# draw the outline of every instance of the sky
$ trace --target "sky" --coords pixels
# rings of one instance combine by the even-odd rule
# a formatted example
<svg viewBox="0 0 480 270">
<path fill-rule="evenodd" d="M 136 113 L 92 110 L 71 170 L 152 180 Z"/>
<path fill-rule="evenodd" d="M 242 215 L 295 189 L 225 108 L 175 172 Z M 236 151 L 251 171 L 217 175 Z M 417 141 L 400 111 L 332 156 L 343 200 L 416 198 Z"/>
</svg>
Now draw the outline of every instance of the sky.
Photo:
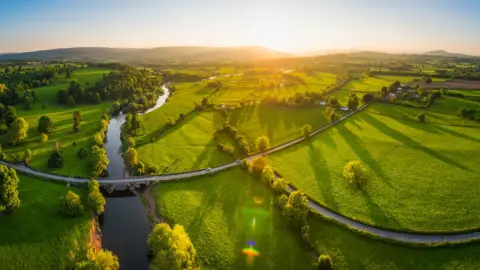
<svg viewBox="0 0 480 270">
<path fill-rule="evenodd" d="M 430 50 L 443 49 L 449 51 L 480 55 L 480 1 L 452 0 L 255 0 L 98 0 L 0 0 L 0 53 L 29 51 L 73 47 L 115 47 L 144 48 L 168 46 L 231 46 L 258 45 L 281 51 L 297 54 L 314 53 L 355 49 L 402 53 L 420 53 Z"/>
</svg>

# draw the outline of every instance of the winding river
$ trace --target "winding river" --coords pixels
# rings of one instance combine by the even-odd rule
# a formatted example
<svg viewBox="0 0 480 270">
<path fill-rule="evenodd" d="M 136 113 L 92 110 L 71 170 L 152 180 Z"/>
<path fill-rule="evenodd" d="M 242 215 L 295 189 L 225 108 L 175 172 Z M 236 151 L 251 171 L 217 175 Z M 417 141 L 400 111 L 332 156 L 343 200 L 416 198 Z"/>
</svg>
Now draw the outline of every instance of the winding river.
<svg viewBox="0 0 480 270">
<path fill-rule="evenodd" d="M 119 257 L 120 269 L 134 269 L 136 270 L 149 269 L 147 239 L 151 229 L 150 228 L 145 209 L 139 197 L 132 193 L 127 187 L 123 187 L 124 190 L 117 190 L 110 194 L 105 194 L 106 200 L 105 212 L 101 221 L 102 237 L 102 245 L 104 249 L 110 250 Z M 108 127 L 107 136 L 106 150 L 110 163 L 107 168 L 108 172 L 111 177 L 122 177 L 126 176 L 126 171 L 122 156 L 121 127 L 125 121 L 125 114 L 121 114 L 111 118 Z M 145 114 L 157 109 L 164 104 L 169 95 L 169 91 L 165 84 L 161 86 L 165 93 L 158 98 L 156 105 L 143 113 Z"/>
</svg>

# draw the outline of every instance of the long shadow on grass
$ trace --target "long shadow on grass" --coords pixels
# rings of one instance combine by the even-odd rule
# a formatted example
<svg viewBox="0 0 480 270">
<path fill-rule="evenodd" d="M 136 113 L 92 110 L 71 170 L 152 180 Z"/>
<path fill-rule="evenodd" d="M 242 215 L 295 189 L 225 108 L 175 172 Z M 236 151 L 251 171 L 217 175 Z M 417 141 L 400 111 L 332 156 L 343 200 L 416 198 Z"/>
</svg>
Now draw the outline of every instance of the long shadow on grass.
<svg viewBox="0 0 480 270">
<path fill-rule="evenodd" d="M 465 134 L 459 133 L 453 130 L 448 129 L 438 125 L 434 127 L 436 128 L 436 129 L 444 133 L 445 133 L 458 137 L 468 140 L 478 143 L 480 143 L 480 138 L 477 138 L 469 136 Z M 479 135 L 480 133 L 480 128 L 479 130 Z"/>
<path fill-rule="evenodd" d="M 314 145 L 310 139 L 308 142 L 308 151 L 310 164 L 312 169 L 314 170 L 315 178 L 319 190 L 320 190 L 327 205 L 332 208 L 337 209 L 338 205 L 333 195 L 331 181 L 332 181 L 328 164 L 326 164 L 325 158 L 322 154 L 319 148 Z"/>
<path fill-rule="evenodd" d="M 420 143 L 414 140 L 402 133 L 398 131 L 393 129 L 372 116 L 368 113 L 360 115 L 360 118 L 364 120 L 371 125 L 381 132 L 390 137 L 412 148 L 421 150 L 423 152 L 443 162 L 464 170 L 471 171 L 470 169 L 461 164 L 460 164 L 453 160 L 431 149 L 424 146 Z"/>
<path fill-rule="evenodd" d="M 340 124 L 342 125 L 337 125 L 337 130 L 357 156 L 366 164 L 368 165 L 379 178 L 383 179 L 386 184 L 390 187 L 393 188 L 392 184 L 389 181 L 388 177 L 387 177 L 378 163 L 372 156 L 368 150 L 366 149 L 361 141 L 351 130 L 346 127 L 344 123 Z"/>
<path fill-rule="evenodd" d="M 273 141 L 274 135 L 280 123 L 281 118 L 277 115 L 273 114 L 271 110 L 265 106 L 259 106 L 258 109 L 258 117 L 259 117 L 262 128 L 262 129 L 266 129 L 267 135 L 269 139 Z"/>
<path fill-rule="evenodd" d="M 398 221 L 392 216 L 386 212 L 385 212 L 383 207 L 379 206 L 372 198 L 368 192 L 368 189 L 364 189 L 366 190 L 362 191 L 363 196 L 362 197 L 364 200 L 369 212 L 369 215 L 373 222 L 378 225 L 384 225 L 388 224 L 390 226 L 399 228 L 400 227 L 401 227 Z"/>
</svg>

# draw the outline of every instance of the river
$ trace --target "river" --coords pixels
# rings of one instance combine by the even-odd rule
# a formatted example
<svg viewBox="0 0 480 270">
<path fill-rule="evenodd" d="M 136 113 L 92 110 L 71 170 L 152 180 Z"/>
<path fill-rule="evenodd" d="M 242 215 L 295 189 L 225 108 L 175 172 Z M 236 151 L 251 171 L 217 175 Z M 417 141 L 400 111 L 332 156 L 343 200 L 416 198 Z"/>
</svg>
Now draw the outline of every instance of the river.
<svg viewBox="0 0 480 270">
<path fill-rule="evenodd" d="M 114 191 L 112 195 L 106 194 L 106 201 L 105 212 L 101 221 L 102 237 L 102 247 L 113 252 L 119 259 L 120 265 L 120 269 L 130 270 L 131 269 L 140 270 L 149 268 L 147 239 L 151 229 L 147 218 L 146 211 L 139 197 L 136 196 L 125 187 L 119 187 L 125 191 Z M 108 127 L 107 136 L 106 151 L 110 162 L 107 169 L 111 177 L 124 177 L 126 173 L 122 155 L 121 129 L 121 127 L 125 121 L 125 115 L 121 113 L 117 116 L 111 118 Z M 169 95 L 169 91 L 165 84 L 161 86 L 165 94 L 158 98 L 156 105 L 143 113 L 145 114 L 150 112 L 164 105 Z"/>
</svg>

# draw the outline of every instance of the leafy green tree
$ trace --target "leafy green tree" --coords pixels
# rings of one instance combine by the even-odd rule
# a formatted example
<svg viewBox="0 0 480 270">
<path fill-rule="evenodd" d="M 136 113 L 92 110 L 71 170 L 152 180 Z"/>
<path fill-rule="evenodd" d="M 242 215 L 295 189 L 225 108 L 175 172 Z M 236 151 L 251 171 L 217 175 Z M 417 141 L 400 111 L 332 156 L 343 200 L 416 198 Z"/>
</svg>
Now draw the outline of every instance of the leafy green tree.
<svg viewBox="0 0 480 270">
<path fill-rule="evenodd" d="M 367 179 L 368 177 L 367 171 L 363 164 L 359 161 L 354 160 L 356 161 L 351 161 L 345 165 L 343 172 L 344 177 L 352 184 L 354 184 L 358 187 L 361 187 Z"/>
<path fill-rule="evenodd" d="M 282 192 L 286 190 L 288 186 L 288 182 L 284 178 L 278 177 L 273 181 L 272 188 L 277 192 Z"/>
<path fill-rule="evenodd" d="M 42 116 L 41 116 L 38 122 L 38 128 L 39 132 L 48 134 L 52 133 L 55 129 L 56 128 L 55 124 L 48 116 L 44 115 Z"/>
<path fill-rule="evenodd" d="M 27 138 L 28 136 L 27 131 L 28 133 L 28 123 L 23 119 L 25 118 L 17 118 L 10 126 L 8 129 L 7 134 L 8 139 L 12 145 L 16 145 L 16 144 L 21 142 Z"/>
<path fill-rule="evenodd" d="M 318 270 L 333 270 L 334 268 L 333 262 L 330 256 L 322 254 L 322 255 L 319 256 L 318 261 Z"/>
<path fill-rule="evenodd" d="M 77 156 L 81 159 L 85 158 L 87 156 L 87 152 L 84 148 L 80 148 L 78 152 L 77 151 Z"/>
<path fill-rule="evenodd" d="M 103 173 L 106 169 L 109 162 L 105 149 L 96 145 L 95 145 L 93 146 L 92 147 L 92 155 L 91 162 L 93 169 L 92 174 L 94 177 L 102 175 Z"/>
<path fill-rule="evenodd" d="M 351 97 L 350 95 L 347 105 L 348 109 L 354 111 L 358 108 L 359 104 L 359 101 L 356 95 L 354 93 Z"/>
<path fill-rule="evenodd" d="M 16 172 L 13 168 L 9 168 L 6 166 L 0 164 L 0 213 L 13 211 L 19 208 L 21 203 L 18 194 L 18 186 L 19 180 L 17 176 Z"/>
<path fill-rule="evenodd" d="M 363 95 L 362 99 L 365 104 L 367 104 L 373 101 L 374 99 L 374 98 L 373 94 L 369 93 L 367 93 Z"/>
<path fill-rule="evenodd" d="M 48 160 L 48 167 L 51 168 L 60 168 L 63 166 L 63 162 L 64 160 L 63 155 L 61 151 L 57 149 L 54 149 L 51 154 L 49 159 Z"/>
<path fill-rule="evenodd" d="M 96 144 L 97 145 L 101 147 L 105 146 L 104 145 L 104 133 L 100 132 L 96 132 L 94 136 L 94 140 Z"/>
<path fill-rule="evenodd" d="M 25 164 L 30 165 L 33 155 L 31 151 L 32 150 L 26 149 L 25 152 L 24 156 L 24 160 Z"/>
<path fill-rule="evenodd" d="M 108 128 L 108 120 L 102 119 L 99 123 L 100 132 L 105 133 L 106 133 L 106 132 Z"/>
<path fill-rule="evenodd" d="M 311 125 L 307 124 L 305 124 L 302 128 L 302 136 L 306 137 L 307 138 L 312 131 L 312 129 Z"/>
<path fill-rule="evenodd" d="M 119 261 L 117 256 L 112 253 L 113 252 L 106 250 L 102 249 L 96 253 L 95 256 L 95 260 L 94 260 L 96 267 L 96 269 L 107 270 L 118 270 L 120 267 Z"/>
<path fill-rule="evenodd" d="M 57 95 L 58 103 L 63 104 L 67 103 L 68 95 L 67 96 L 67 91 L 65 90 L 59 90 L 57 93 Z"/>
<path fill-rule="evenodd" d="M 74 97 L 73 96 L 69 96 L 66 100 L 66 105 L 71 106 L 69 107 L 74 107 L 76 105 L 76 101 Z"/>
<path fill-rule="evenodd" d="M 263 171 L 267 164 L 266 160 L 262 156 L 258 156 L 260 157 L 257 157 L 252 161 L 250 166 L 249 168 L 250 172 L 255 174 L 260 175 Z"/>
<path fill-rule="evenodd" d="M 190 270 L 199 269 L 199 264 L 197 260 L 197 254 L 195 249 L 183 227 L 179 225 L 175 225 L 173 229 L 167 223 L 160 223 L 155 226 L 148 238 L 147 242 L 153 253 L 153 259 L 151 262 L 151 268 L 162 270 L 162 269 L 169 270 L 192 269 Z"/>
<path fill-rule="evenodd" d="M 282 212 L 283 216 L 287 219 L 292 226 L 299 229 L 306 225 L 307 225 L 307 216 L 309 211 L 308 200 L 304 193 L 300 191 L 293 191 L 288 197 L 283 207 Z"/>
<path fill-rule="evenodd" d="M 129 169 L 135 168 L 138 162 L 138 154 L 135 148 L 131 147 L 129 147 L 125 152 L 123 156 L 125 164 Z"/>
<path fill-rule="evenodd" d="M 135 139 L 132 137 L 128 137 L 127 142 L 127 146 L 130 147 L 135 147 Z"/>
<path fill-rule="evenodd" d="M 45 143 L 48 141 L 48 135 L 44 133 L 41 133 L 40 136 L 40 142 Z"/>
<path fill-rule="evenodd" d="M 269 185 L 272 185 L 275 179 L 275 174 L 273 170 L 269 165 L 265 166 L 262 172 L 261 179 L 262 182 Z"/>
<path fill-rule="evenodd" d="M 263 152 L 269 148 L 270 148 L 270 143 L 268 137 L 264 136 L 263 136 L 256 138 L 256 143 L 257 149 L 261 152 Z"/>
<path fill-rule="evenodd" d="M 75 193 L 69 190 L 65 197 L 64 196 L 61 200 L 60 209 L 60 214 L 67 217 L 76 217 L 82 215 L 84 208 L 82 204 L 79 196 Z"/>
<path fill-rule="evenodd" d="M 104 197 L 100 191 L 100 187 L 98 182 L 94 179 L 92 179 L 88 184 L 89 188 L 89 191 L 87 200 L 89 208 L 94 211 L 97 215 L 103 214 L 106 201 Z"/>
<path fill-rule="evenodd" d="M 74 121 L 73 128 L 74 132 L 79 132 L 80 128 L 80 124 L 82 119 L 81 112 L 82 111 L 75 111 L 73 114 L 73 123 Z"/>
</svg>

